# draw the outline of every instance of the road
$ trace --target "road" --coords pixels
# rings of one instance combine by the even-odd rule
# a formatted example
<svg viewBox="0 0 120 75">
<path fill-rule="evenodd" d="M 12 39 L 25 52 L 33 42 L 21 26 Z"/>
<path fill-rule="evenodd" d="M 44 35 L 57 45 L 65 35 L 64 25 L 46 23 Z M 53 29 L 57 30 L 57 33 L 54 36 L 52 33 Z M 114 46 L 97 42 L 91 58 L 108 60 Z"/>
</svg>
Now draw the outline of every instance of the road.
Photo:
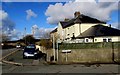
<svg viewBox="0 0 120 75">
<path fill-rule="evenodd" d="M 14 65 L 5 66 L 4 64 L 3 69 L 3 73 L 119 73 L 119 70 L 118 70 L 120 66 L 116 65 L 108 64 L 109 65 L 103 64 L 99 67 L 98 67 L 94 65 L 90 66 L 92 67 L 87 67 L 83 65 L 78 64 L 74 64 L 72 65 L 46 65 L 32 66 L 12 66 Z"/>
<path fill-rule="evenodd" d="M 6 60 L 13 61 L 11 62 L 16 62 L 20 63 L 29 64 L 29 65 L 20 66 L 8 64 L 3 63 L 2 66 L 2 73 L 58 73 L 56 74 L 61 73 L 119 73 L 120 67 L 120 65 L 114 64 L 100 64 L 100 66 L 93 65 L 89 66 L 88 66 L 81 64 L 64 65 L 51 65 L 42 63 L 42 60 L 36 60 L 39 61 L 39 65 L 34 66 L 32 65 L 34 61 L 33 59 L 23 59 L 22 56 L 22 50 L 21 50 L 19 51 L 5 59 Z"/>
<path fill-rule="evenodd" d="M 12 49 L 8 49 L 0 50 L 0 58 L 1 58 L 14 51 L 18 49 L 14 48 Z"/>
</svg>

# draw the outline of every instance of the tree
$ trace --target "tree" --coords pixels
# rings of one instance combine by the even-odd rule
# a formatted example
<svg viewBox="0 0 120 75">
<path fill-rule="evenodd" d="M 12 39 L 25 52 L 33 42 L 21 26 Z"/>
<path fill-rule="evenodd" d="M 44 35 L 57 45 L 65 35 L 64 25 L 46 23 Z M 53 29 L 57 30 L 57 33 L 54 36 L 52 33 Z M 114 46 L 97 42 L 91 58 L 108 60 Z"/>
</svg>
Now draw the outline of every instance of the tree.
<svg viewBox="0 0 120 75">
<path fill-rule="evenodd" d="M 52 41 L 51 43 L 50 39 L 41 39 L 40 44 L 42 46 L 46 49 L 48 49 L 52 48 Z"/>
<path fill-rule="evenodd" d="M 10 36 L 9 38 L 8 36 L 4 34 L 0 34 L 1 41 L 0 39 L 0 41 L 5 42 L 10 40 Z"/>
<path fill-rule="evenodd" d="M 29 44 L 34 44 L 35 42 L 35 38 L 31 35 L 25 35 L 27 36 L 23 37 L 24 42 L 26 45 Z"/>
<path fill-rule="evenodd" d="M 45 49 L 49 49 L 52 48 L 52 43 L 50 39 L 50 32 L 45 32 L 47 33 L 44 33 L 42 38 L 41 39 L 39 43 L 39 45 L 43 46 Z"/>
</svg>

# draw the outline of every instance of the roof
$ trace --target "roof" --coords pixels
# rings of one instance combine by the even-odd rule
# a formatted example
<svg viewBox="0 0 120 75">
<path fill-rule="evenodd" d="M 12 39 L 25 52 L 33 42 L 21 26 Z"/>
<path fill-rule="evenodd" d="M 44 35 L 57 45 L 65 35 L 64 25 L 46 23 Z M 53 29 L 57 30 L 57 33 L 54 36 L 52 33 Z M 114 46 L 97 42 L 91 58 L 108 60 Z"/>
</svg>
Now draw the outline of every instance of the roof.
<svg viewBox="0 0 120 75">
<path fill-rule="evenodd" d="M 49 33 L 52 33 L 57 32 L 57 28 L 55 29 L 54 30 Z"/>
<path fill-rule="evenodd" d="M 86 16 L 82 14 L 80 15 L 79 16 L 68 21 L 62 21 L 60 22 L 63 28 L 69 27 L 70 26 L 76 23 L 104 23 L 105 25 L 106 22 L 101 21 L 97 19 L 89 17 L 90 16 Z"/>
<path fill-rule="evenodd" d="M 106 36 L 120 36 L 120 30 L 106 26 L 104 26 L 99 24 L 94 26 L 93 26 L 88 29 L 82 33 L 82 34 L 75 38 L 89 37 L 93 37 Z"/>
</svg>

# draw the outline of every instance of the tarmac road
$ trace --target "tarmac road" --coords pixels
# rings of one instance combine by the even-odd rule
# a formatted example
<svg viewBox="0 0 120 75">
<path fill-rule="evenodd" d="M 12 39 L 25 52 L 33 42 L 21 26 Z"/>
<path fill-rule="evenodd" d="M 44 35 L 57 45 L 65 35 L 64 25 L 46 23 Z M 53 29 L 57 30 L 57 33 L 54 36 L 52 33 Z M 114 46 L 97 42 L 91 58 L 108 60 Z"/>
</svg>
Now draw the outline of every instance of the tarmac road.
<svg viewBox="0 0 120 75">
<path fill-rule="evenodd" d="M 95 65 L 92 65 L 88 67 L 88 66 L 80 64 L 64 65 L 53 65 L 43 64 L 41 60 L 38 60 L 41 62 L 39 62 L 40 64 L 36 66 L 28 65 L 30 66 L 24 66 L 26 65 L 22 66 L 19 66 L 8 64 L 3 63 L 2 66 L 2 73 L 58 73 L 56 74 L 61 73 L 113 73 L 111 74 L 115 73 L 113 74 L 119 73 L 120 69 L 120 65 L 114 64 L 100 64 L 100 65 L 99 67 Z M 22 59 L 22 52 L 21 50 L 17 52 L 11 56 L 10 56 L 5 60 L 8 60 L 12 58 L 13 58 L 13 61 L 21 63 L 28 64 L 33 63 L 34 60 L 30 59 Z"/>
<path fill-rule="evenodd" d="M 3 73 L 119 73 L 120 67 L 119 69 L 120 65 L 108 64 L 100 64 L 102 65 L 98 67 L 94 65 L 93 65 L 89 67 L 87 67 L 84 65 L 77 64 L 73 64 L 71 65 L 46 65 L 32 66 L 16 66 L 18 67 L 11 65 L 12 66 L 8 65 L 10 66 L 6 65 L 8 66 L 3 66 Z"/>
<path fill-rule="evenodd" d="M 14 51 L 18 49 L 15 48 L 11 48 L 13 49 L 8 49 L 0 50 L 0 58 L 1 58 Z"/>
</svg>

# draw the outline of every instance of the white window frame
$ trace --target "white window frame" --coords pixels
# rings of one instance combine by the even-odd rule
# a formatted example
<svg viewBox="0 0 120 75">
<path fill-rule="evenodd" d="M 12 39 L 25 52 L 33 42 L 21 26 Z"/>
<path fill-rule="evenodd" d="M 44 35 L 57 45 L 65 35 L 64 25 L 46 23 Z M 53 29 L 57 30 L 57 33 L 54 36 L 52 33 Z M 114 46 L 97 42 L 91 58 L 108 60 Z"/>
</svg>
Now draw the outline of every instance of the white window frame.
<svg viewBox="0 0 120 75">
<path fill-rule="evenodd" d="M 89 41 L 89 38 L 85 38 L 85 43 L 88 43 Z M 88 41 L 86 41 L 87 39 Z"/>
</svg>

